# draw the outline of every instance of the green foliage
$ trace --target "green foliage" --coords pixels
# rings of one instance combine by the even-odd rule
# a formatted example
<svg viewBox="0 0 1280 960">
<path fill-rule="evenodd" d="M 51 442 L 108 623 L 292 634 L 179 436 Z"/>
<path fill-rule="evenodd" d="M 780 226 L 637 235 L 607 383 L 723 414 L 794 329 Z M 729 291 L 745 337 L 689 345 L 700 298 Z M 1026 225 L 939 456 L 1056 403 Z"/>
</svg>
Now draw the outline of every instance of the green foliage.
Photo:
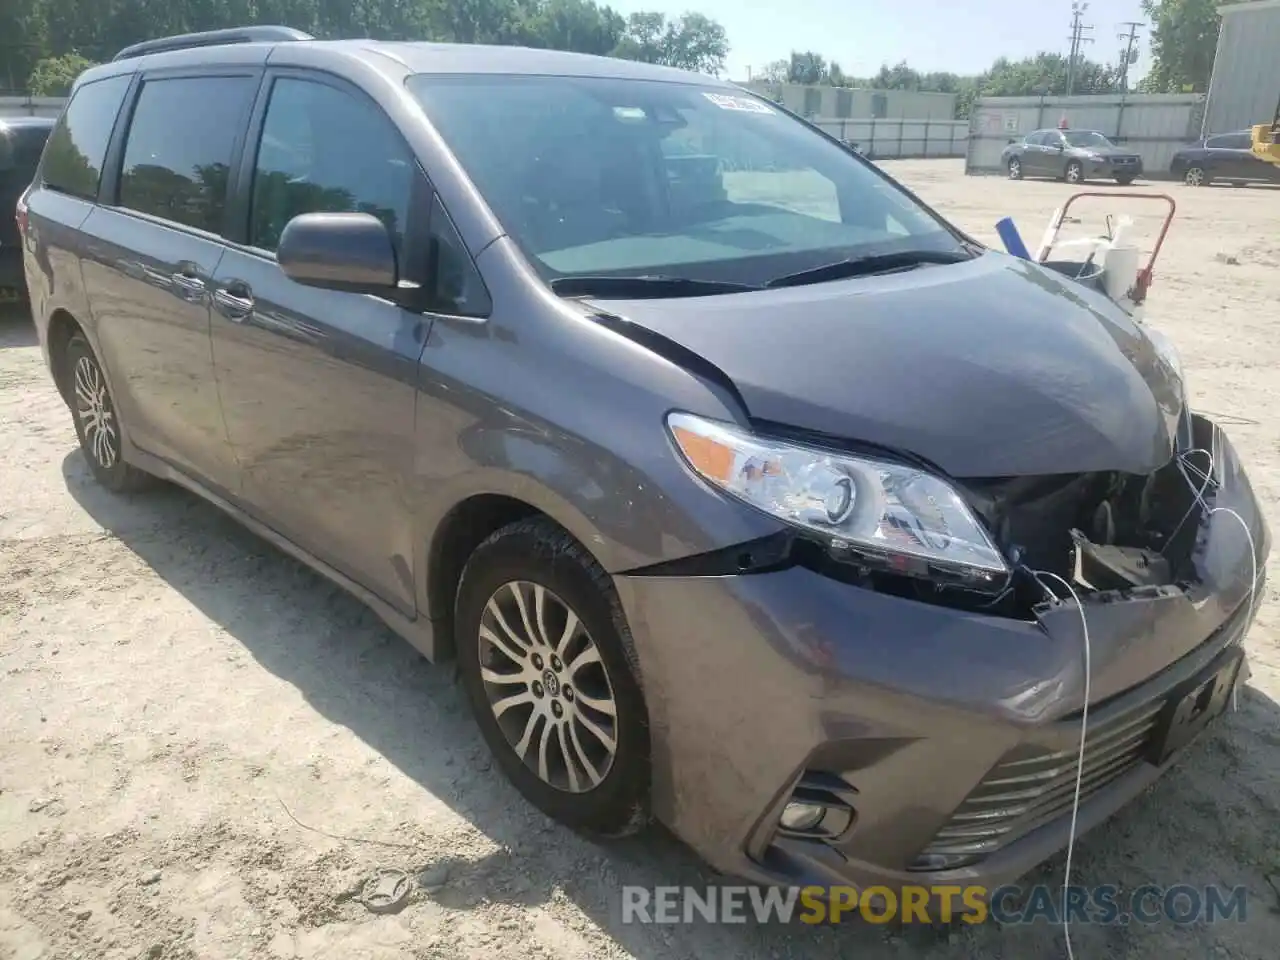
<svg viewBox="0 0 1280 960">
<path fill-rule="evenodd" d="M 67 54 L 45 58 L 36 63 L 28 81 L 29 92 L 35 96 L 62 97 L 68 95 L 75 80 L 80 73 L 95 64 L 74 51 Z"/>
<path fill-rule="evenodd" d="M 1140 85 L 1146 93 L 1207 92 L 1221 24 L 1217 8 L 1224 0 L 1142 0 L 1142 10 L 1151 21 L 1151 49 L 1153 64 Z"/>
</svg>

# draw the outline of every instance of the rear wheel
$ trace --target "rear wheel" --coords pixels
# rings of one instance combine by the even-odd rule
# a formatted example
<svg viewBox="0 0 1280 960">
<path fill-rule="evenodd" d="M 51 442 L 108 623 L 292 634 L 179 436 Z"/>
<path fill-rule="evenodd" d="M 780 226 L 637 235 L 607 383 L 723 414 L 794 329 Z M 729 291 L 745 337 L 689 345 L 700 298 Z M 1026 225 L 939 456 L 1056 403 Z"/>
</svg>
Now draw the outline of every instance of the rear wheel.
<svg viewBox="0 0 1280 960">
<path fill-rule="evenodd" d="M 1131 175 L 1122 175 L 1115 178 L 1118 185 L 1127 186 L 1134 182 L 1135 177 Z"/>
<path fill-rule="evenodd" d="M 1189 186 L 1195 187 L 1206 186 L 1209 182 L 1209 178 L 1204 168 L 1197 166 L 1191 166 L 1185 172 L 1183 178 L 1184 183 Z"/>
<path fill-rule="evenodd" d="M 460 676 L 483 735 L 507 777 L 526 798 L 547 815 L 575 829 L 598 836 L 622 836 L 639 830 L 648 822 L 649 752 L 647 713 L 635 671 L 635 657 L 628 628 L 610 578 L 581 545 L 548 519 L 521 520 L 497 531 L 476 549 L 465 567 L 456 600 L 455 623 Z"/>
<path fill-rule="evenodd" d="M 1084 181 L 1083 169 L 1082 165 L 1079 161 L 1073 160 L 1066 165 L 1064 177 L 1067 183 L 1078 184 Z"/>
<path fill-rule="evenodd" d="M 68 340 L 64 355 L 67 401 L 71 409 L 79 442 L 92 474 L 99 484 L 114 492 L 124 493 L 143 489 L 153 478 L 124 461 L 122 453 L 123 428 L 103 371 L 87 339 L 77 332 Z"/>
<path fill-rule="evenodd" d="M 1014 180 L 1019 180 L 1023 178 L 1023 170 L 1021 162 L 1018 157 L 1011 157 L 1008 162 L 1007 166 L 1009 179 Z"/>
</svg>

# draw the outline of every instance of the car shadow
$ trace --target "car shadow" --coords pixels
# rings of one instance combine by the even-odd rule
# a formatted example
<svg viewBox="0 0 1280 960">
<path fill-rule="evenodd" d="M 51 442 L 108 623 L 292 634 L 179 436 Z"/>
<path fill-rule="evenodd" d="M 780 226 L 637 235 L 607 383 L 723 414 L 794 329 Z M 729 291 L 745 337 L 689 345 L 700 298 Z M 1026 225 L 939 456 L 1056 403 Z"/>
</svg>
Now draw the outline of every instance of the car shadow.
<svg viewBox="0 0 1280 960">
<path fill-rule="evenodd" d="M 492 764 L 449 664 L 431 665 L 385 627 L 367 608 L 199 498 L 170 484 L 132 497 L 118 497 L 95 485 L 77 448 L 60 465 L 68 492 L 90 517 L 275 675 L 294 687 L 320 716 L 351 731 L 426 791 L 490 838 L 502 851 L 466 865 L 432 899 L 455 910 L 494 901 L 530 906 L 564 896 L 638 960 L 678 957 L 849 957 L 885 960 L 906 955 L 949 960 L 975 957 L 1060 955 L 1060 929 L 1046 925 L 933 928 L 849 922 L 838 927 L 755 923 L 652 925 L 622 922 L 622 886 L 687 886 L 701 890 L 721 880 L 680 842 L 657 826 L 639 837 L 595 847 L 544 817 L 525 802 Z M 1073 882 L 1085 884 L 1248 884 L 1257 898 L 1267 886 L 1258 851 L 1268 849 L 1280 866 L 1280 841 L 1267 832 L 1280 815 L 1280 706 L 1251 688 L 1217 734 L 1196 745 L 1159 787 L 1079 843 Z M 1095 955 L 1128 955 L 1130 930 L 1114 925 L 1073 930 L 1073 943 Z M 1024 881 L 1061 884 L 1061 857 Z M 1204 942 L 1230 944 L 1236 924 L 1219 925 Z M 1153 848 L 1161 853 L 1149 866 L 1142 857 Z"/>
<path fill-rule="evenodd" d="M 0 349 L 37 346 L 38 339 L 29 308 L 25 303 L 2 303 L 0 307 Z"/>
</svg>

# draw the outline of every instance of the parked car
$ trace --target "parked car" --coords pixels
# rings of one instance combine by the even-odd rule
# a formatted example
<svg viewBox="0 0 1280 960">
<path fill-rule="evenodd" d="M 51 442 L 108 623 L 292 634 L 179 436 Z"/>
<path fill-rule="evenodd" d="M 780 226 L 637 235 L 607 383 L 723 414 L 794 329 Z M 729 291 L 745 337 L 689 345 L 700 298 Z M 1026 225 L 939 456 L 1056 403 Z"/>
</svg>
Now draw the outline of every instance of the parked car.
<svg viewBox="0 0 1280 960">
<path fill-rule="evenodd" d="M 50 118 L 20 117 L 0 117 L 0 303 L 26 300 L 26 293 L 16 211 L 18 199 L 33 180 L 46 141 L 55 121 Z"/>
<path fill-rule="evenodd" d="M 1240 640 L 1254 614 L 1247 527 L 1264 570 L 1270 535 L 1230 442 L 1187 405 L 1176 353 L 1103 296 L 1047 268 L 983 247 L 871 163 L 780 107 L 714 79 L 638 62 L 511 47 L 314 40 L 282 28 L 263 27 L 141 44 L 80 76 L 24 203 L 26 266 L 41 344 L 94 478 L 110 491 L 138 491 L 156 476 L 187 487 L 353 593 L 431 660 L 453 657 L 482 734 L 510 782 L 548 816 L 596 836 L 632 833 L 656 816 L 719 869 L 764 883 L 1000 883 L 1022 874 L 1067 843 L 1081 710 L 1091 689 L 1079 825 L 1089 828 L 1142 792 L 1220 711 L 1245 669 Z M 1199 501 L 1181 472 L 1194 446 L 1217 454 Z M 666 157 L 720 156 L 723 178 L 702 160 L 673 179 Z M 1079 612 L 1086 613 L 1093 670 L 1083 675 Z M 1048 574 L 1074 583 L 1079 610 Z M 429 752 L 432 730 L 405 731 Z"/>
<path fill-rule="evenodd" d="M 1030 133 L 1020 141 L 1008 144 L 1002 152 L 1001 164 L 1012 180 L 1027 177 L 1051 177 L 1075 184 L 1091 179 L 1112 179 L 1126 186 L 1143 174 L 1143 158 L 1134 151 L 1116 145 L 1099 131 L 1083 130 L 1042 129 Z"/>
<path fill-rule="evenodd" d="M 1170 174 L 1190 186 L 1207 186 L 1216 180 L 1231 182 L 1233 186 L 1244 186 L 1249 183 L 1280 183 L 1280 165 L 1265 162 L 1252 152 L 1250 130 L 1246 130 L 1210 137 L 1180 149 L 1171 160 Z"/>
</svg>

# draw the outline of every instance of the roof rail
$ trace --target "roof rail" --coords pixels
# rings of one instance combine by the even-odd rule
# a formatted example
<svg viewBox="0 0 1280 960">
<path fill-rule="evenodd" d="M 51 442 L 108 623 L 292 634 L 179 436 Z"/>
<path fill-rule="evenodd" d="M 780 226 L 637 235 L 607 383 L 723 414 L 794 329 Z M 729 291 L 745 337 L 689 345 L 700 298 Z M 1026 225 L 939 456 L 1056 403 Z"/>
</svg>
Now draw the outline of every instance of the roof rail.
<svg viewBox="0 0 1280 960">
<path fill-rule="evenodd" d="M 284 26 L 262 25 L 189 33 L 143 41 L 126 47 L 117 53 L 112 59 L 118 61 L 161 52 L 227 44 L 313 40 L 312 36 L 299 30 Z"/>
</svg>

